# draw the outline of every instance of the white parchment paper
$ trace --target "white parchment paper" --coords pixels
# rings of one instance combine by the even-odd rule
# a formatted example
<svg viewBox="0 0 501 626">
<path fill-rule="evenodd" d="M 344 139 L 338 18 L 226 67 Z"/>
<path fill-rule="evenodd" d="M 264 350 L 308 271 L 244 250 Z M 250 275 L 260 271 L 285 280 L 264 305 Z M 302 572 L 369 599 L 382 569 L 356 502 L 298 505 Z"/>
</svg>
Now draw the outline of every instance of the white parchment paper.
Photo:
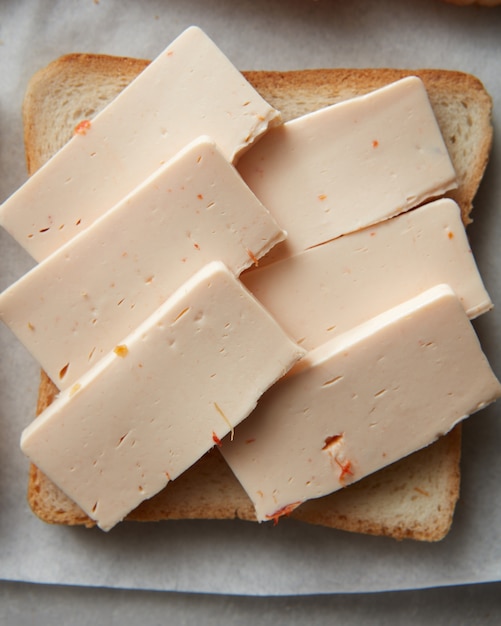
<svg viewBox="0 0 501 626">
<path fill-rule="evenodd" d="M 30 513 L 25 498 L 28 465 L 18 448 L 20 433 L 33 417 L 38 381 L 38 367 L 5 327 L 0 327 L 0 578 L 19 581 L 234 594 L 276 595 L 393 590 L 501 580 L 501 403 L 489 408 L 468 421 L 464 429 L 462 494 L 451 533 L 441 544 L 426 544 L 355 535 L 283 520 L 277 527 L 239 522 L 168 522 L 151 525 L 123 524 L 107 535 L 97 530 L 45 526 Z M 325 67 L 439 67 L 469 71 L 481 78 L 494 100 L 495 146 L 475 207 L 476 222 L 469 229 L 473 249 L 489 292 L 498 308 L 474 323 L 496 374 L 501 375 L 500 323 L 501 291 L 501 147 L 501 9 L 459 8 L 434 0 L 379 0 L 373 3 L 360 0 L 241 0 L 172 2 L 157 0 L 1 0 L 0 11 L 0 200 L 4 199 L 26 179 L 22 138 L 21 103 L 29 76 L 55 58 L 70 51 L 95 52 L 153 58 L 186 27 L 195 23 L 205 30 L 240 69 L 295 69 Z M 5 232 L 0 232 L 0 289 L 4 289 L 33 264 Z"/>
</svg>

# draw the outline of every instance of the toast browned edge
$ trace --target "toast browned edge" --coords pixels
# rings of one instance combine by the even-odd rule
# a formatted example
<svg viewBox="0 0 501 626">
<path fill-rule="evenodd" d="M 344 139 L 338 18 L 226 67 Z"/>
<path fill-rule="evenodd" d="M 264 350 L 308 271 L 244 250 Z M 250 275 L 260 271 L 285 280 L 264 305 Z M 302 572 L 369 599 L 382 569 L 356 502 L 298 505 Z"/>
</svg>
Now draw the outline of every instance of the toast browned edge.
<svg viewBox="0 0 501 626">
<path fill-rule="evenodd" d="M 450 527 L 459 493 L 461 430 L 459 426 L 430 446 L 334 494 L 307 502 L 293 512 L 291 516 L 303 521 L 349 531 L 426 541 L 438 541 L 446 535 Z M 438 118 L 441 101 L 453 95 L 466 108 L 480 101 L 485 119 L 485 127 L 476 148 L 474 171 L 461 171 L 460 163 L 455 162 L 460 187 L 449 194 L 460 204 L 465 225 L 469 223 L 472 201 L 486 166 L 492 140 L 491 115 L 491 100 L 480 81 L 469 74 L 444 70 L 334 69 L 284 72 L 262 71 L 243 72 L 246 77 L 271 104 L 283 112 L 286 119 L 379 87 L 407 75 L 417 75 L 423 80 Z M 230 519 L 255 520 L 252 504 L 217 450 L 211 450 L 191 468 L 157 495 L 142 504 L 126 518 L 138 521 L 156 521 L 170 519 Z M 71 76 L 71 90 L 77 85 L 88 99 L 88 107 L 79 111 L 80 117 L 90 117 L 107 102 L 92 102 L 94 77 L 117 82 L 116 94 L 147 65 L 149 61 L 101 55 L 71 54 L 56 60 L 33 77 L 28 88 L 23 108 L 28 173 L 32 174 L 51 156 L 38 149 L 37 135 L 40 116 L 52 114 L 41 107 L 56 83 L 60 96 L 64 97 L 65 85 Z M 31 464 L 28 488 L 28 501 L 34 513 L 46 523 L 93 526 L 95 522 L 70 500 L 35 466 Z M 42 371 L 37 409 L 37 415 L 52 402 L 58 390 Z M 450 149 L 455 145 L 460 128 L 445 128 L 441 125 L 444 138 Z M 73 127 L 67 126 L 66 140 L 72 135 Z M 437 503 L 433 497 L 432 488 L 440 495 Z M 291 99 L 297 110 L 291 112 Z"/>
</svg>

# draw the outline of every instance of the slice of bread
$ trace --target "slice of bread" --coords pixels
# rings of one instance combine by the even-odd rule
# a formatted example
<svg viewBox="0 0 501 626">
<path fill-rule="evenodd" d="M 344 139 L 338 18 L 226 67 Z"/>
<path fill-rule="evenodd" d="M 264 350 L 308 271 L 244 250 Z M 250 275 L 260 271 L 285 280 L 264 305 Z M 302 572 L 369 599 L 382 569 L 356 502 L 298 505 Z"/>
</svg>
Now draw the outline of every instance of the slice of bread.
<svg viewBox="0 0 501 626">
<path fill-rule="evenodd" d="M 487 163 L 492 139 L 491 116 L 491 100 L 480 82 L 469 74 L 438 70 L 409 71 L 385 69 L 351 70 L 335 69 L 285 72 L 245 72 L 246 77 L 271 104 L 280 110 L 286 120 L 344 99 L 373 90 L 409 74 L 419 75 L 424 82 L 458 175 L 459 188 L 450 193 L 461 207 L 464 224 L 469 223 L 473 199 Z M 427 541 L 439 541 L 449 530 L 459 493 L 460 475 L 460 426 L 430 446 L 335 494 L 305 503 L 293 512 L 292 517 L 307 522 L 350 531 Z M 71 54 L 56 60 L 33 77 L 28 87 L 23 108 L 26 156 L 29 174 L 33 173 L 71 137 L 74 128 L 81 120 L 90 118 L 113 98 L 147 65 L 148 61 L 99 55 Z M 255 519 L 251 502 L 217 451 L 213 449 L 184 474 L 152 499 L 141 504 L 128 518 L 140 521 L 155 521 L 167 519 Z M 35 467 L 31 465 L 28 490 L 28 500 L 35 514 L 48 523 L 95 525 L 88 517 Z M 41 412 L 53 399 L 58 390 L 42 371 L 37 414 Z"/>
</svg>

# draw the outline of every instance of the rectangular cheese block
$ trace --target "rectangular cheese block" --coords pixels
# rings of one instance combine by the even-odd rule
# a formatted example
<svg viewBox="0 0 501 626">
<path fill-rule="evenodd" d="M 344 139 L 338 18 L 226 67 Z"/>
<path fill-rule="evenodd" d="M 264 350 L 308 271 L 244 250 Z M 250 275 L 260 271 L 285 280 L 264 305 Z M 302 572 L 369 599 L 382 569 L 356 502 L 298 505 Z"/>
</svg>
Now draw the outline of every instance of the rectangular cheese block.
<svg viewBox="0 0 501 626">
<path fill-rule="evenodd" d="M 39 262 L 90 224 L 101 214 L 119 201 L 157 168 L 195 138 L 203 134 L 212 136 L 228 160 L 233 161 L 271 125 L 280 122 L 279 113 L 268 105 L 215 45 L 199 28 L 189 27 L 169 46 L 111 103 L 92 120 L 84 120 L 75 128 L 75 136 L 59 152 L 0 207 L 0 224 Z"/>
<path fill-rule="evenodd" d="M 453 288 L 469 317 L 473 318 L 491 308 L 492 303 L 481 279 L 468 242 L 458 206 L 451 199 L 441 199 L 362 230 L 339 238 L 289 258 L 245 272 L 241 277 L 245 284 L 296 341 L 308 350 L 316 347 L 343 332 L 439 283 L 447 283 Z"/>
<path fill-rule="evenodd" d="M 342 102 L 296 119 L 269 131 L 238 163 L 238 169 L 251 188 L 288 232 L 288 239 L 281 247 L 282 256 L 290 255 L 387 218 L 420 204 L 429 197 L 442 195 L 446 190 L 456 187 L 454 170 L 423 84 L 417 77 L 408 77 L 370 93 Z"/>
<path fill-rule="evenodd" d="M 198 272 L 142 325 L 70 388 L 62 393 L 23 433 L 21 445 L 24 452 L 41 470 L 105 530 L 111 528 L 143 500 L 152 496 L 191 465 L 250 413 L 263 392 L 286 372 L 304 354 L 222 263 L 213 262 Z"/>
<path fill-rule="evenodd" d="M 427 445 L 446 432 L 466 416 L 480 409 L 501 395 L 501 386 L 491 370 L 463 308 L 449 286 L 439 285 L 323 345 L 306 356 L 259 401 L 256 411 L 236 429 L 234 440 L 224 440 L 222 448 L 224 457 L 254 503 L 258 520 L 278 519 L 304 501 L 331 493 Z"/>
<path fill-rule="evenodd" d="M 116 206 L 34 268 L 0 295 L 0 317 L 13 331 L 60 389 L 68 387 L 143 321 L 187 279 L 211 260 L 221 260 L 236 274 L 255 262 L 285 235 L 268 212 L 251 192 L 211 139 L 202 137 L 190 144 Z"/>
</svg>

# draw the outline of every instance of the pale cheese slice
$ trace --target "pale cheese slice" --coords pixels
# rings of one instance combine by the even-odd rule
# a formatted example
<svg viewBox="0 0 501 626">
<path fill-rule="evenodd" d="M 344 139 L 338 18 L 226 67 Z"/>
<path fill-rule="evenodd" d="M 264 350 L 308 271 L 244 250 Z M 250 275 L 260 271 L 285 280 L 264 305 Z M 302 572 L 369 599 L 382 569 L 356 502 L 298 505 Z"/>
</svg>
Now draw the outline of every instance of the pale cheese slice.
<svg viewBox="0 0 501 626">
<path fill-rule="evenodd" d="M 331 493 L 427 445 L 445 433 L 466 416 L 482 408 L 501 395 L 501 387 L 482 352 L 473 328 L 456 296 L 448 286 L 439 285 L 326 343 L 306 356 L 261 399 L 256 410 L 236 431 L 234 439 L 223 441 L 222 453 L 254 504 L 258 520 L 278 519 L 304 501 Z"/>
<path fill-rule="evenodd" d="M 387 218 L 416 206 L 431 197 L 442 195 L 446 191 L 457 186 L 453 167 L 422 81 L 416 77 L 407 77 L 368 94 L 345 101 L 295 119 L 269 131 L 239 162 L 237 167 L 247 183 L 288 233 L 287 241 L 273 251 L 272 259 L 290 255 Z"/>
<path fill-rule="evenodd" d="M 200 135 L 212 136 L 228 160 L 233 161 L 272 125 L 280 122 L 279 113 L 260 96 L 202 30 L 191 26 L 172 43 L 113 101 L 92 120 L 84 120 L 76 129 L 75 136 L 49 161 L 0 207 L 0 224 L 39 262 L 90 224 L 100 215 L 118 202 L 162 164 Z"/>
<path fill-rule="evenodd" d="M 211 139 L 201 137 L 184 149 L 129 195 L 85 230 L 39 264 L 0 295 L 0 317 L 12 330 L 60 389 L 67 388 L 143 321 L 186 280 L 210 261 L 221 260 L 236 274 L 255 262 L 285 235 L 268 212 L 251 192 Z"/>
<path fill-rule="evenodd" d="M 473 318 L 492 308 L 492 302 L 484 286 L 473 257 L 462 221 L 459 207 L 451 199 L 441 199 L 365 229 L 339 238 L 286 259 L 247 271 L 241 276 L 244 283 L 296 341 L 309 351 L 332 338 L 439 283 L 447 283 L 453 288 L 469 317 Z"/>
<path fill-rule="evenodd" d="M 23 432 L 21 446 L 26 455 L 103 529 L 110 529 L 143 500 L 152 496 L 191 465 L 250 413 L 263 392 L 278 379 L 304 354 L 223 264 L 214 261 L 198 272 L 145 322 L 69 389 L 64 392 Z"/>
</svg>

